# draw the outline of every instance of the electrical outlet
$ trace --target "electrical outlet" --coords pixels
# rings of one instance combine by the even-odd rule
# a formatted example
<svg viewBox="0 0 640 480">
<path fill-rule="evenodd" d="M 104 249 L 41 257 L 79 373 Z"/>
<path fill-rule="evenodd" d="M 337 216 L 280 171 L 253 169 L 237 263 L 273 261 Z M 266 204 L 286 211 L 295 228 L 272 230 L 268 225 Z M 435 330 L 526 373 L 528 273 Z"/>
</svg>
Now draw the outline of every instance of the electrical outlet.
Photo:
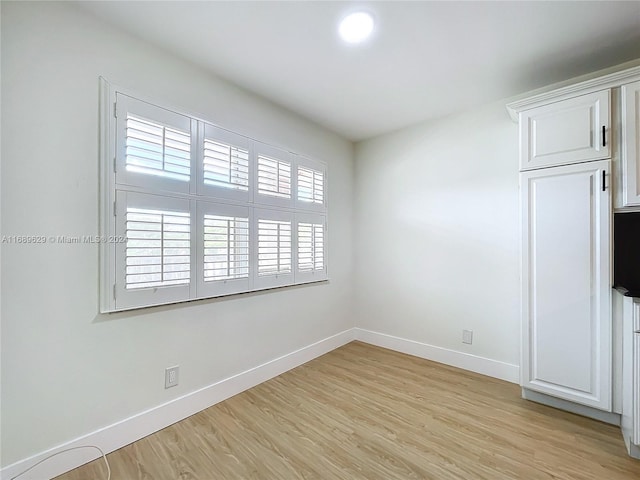
<svg viewBox="0 0 640 480">
<path fill-rule="evenodd" d="M 472 344 L 473 340 L 473 331 L 469 330 L 463 330 L 463 335 L 462 342 L 466 344 Z"/>
<path fill-rule="evenodd" d="M 176 365 L 172 367 L 166 368 L 165 373 L 165 389 L 178 385 L 179 377 L 179 366 Z"/>
</svg>

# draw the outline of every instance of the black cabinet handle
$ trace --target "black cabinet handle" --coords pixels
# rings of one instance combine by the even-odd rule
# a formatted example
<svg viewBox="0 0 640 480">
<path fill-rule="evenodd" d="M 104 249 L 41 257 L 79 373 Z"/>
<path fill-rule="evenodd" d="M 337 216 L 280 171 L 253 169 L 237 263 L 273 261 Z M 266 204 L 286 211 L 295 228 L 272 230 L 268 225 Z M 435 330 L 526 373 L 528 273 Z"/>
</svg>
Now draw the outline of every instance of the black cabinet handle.
<svg viewBox="0 0 640 480">
<path fill-rule="evenodd" d="M 606 128 L 603 124 L 602 129 L 602 146 L 605 147 L 606 147 Z"/>
<path fill-rule="evenodd" d="M 602 190 L 603 192 L 606 191 L 606 172 L 604 169 L 602 172 Z"/>
</svg>

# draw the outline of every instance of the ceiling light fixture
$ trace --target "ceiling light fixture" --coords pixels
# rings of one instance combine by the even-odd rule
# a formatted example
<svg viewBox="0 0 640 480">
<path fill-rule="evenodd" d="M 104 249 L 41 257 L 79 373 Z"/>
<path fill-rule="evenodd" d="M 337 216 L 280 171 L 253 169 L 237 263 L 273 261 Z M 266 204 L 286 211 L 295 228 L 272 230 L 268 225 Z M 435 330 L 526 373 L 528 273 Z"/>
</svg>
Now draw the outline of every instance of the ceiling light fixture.
<svg viewBox="0 0 640 480">
<path fill-rule="evenodd" d="M 348 15 L 340 22 L 339 29 L 340 35 L 345 42 L 352 43 L 360 43 L 369 37 L 373 30 L 374 24 L 373 17 L 369 14 L 365 12 L 356 12 Z"/>
</svg>

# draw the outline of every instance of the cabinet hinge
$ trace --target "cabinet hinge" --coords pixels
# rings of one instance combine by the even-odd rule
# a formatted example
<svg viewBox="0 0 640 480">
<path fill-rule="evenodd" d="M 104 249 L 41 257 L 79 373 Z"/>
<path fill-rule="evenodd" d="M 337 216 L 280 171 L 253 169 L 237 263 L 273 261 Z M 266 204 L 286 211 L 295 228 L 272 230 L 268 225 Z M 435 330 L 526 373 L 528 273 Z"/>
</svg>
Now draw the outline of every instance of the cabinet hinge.
<svg viewBox="0 0 640 480">
<path fill-rule="evenodd" d="M 115 301 L 116 297 L 116 284 L 114 284 L 113 287 L 113 298 Z"/>
<path fill-rule="evenodd" d="M 117 168 L 116 159 L 114 156 L 113 161 L 113 169 L 114 173 L 117 173 Z"/>
<path fill-rule="evenodd" d="M 114 107 L 113 114 L 116 119 L 117 117 L 117 102 L 114 102 Z"/>
<path fill-rule="evenodd" d="M 117 203 L 118 202 L 114 201 L 113 206 L 113 215 L 116 216 L 117 216 Z"/>
</svg>

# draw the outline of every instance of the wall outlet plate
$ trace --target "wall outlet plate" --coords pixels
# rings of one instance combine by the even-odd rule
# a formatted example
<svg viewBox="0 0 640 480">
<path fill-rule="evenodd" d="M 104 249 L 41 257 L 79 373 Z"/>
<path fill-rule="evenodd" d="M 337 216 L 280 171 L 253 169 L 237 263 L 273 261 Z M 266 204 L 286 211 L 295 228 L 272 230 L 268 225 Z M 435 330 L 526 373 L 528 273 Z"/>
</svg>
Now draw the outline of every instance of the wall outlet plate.
<svg viewBox="0 0 640 480">
<path fill-rule="evenodd" d="M 172 367 L 166 368 L 165 373 L 165 389 L 178 385 L 179 377 L 179 366 L 176 365 Z"/>
<path fill-rule="evenodd" d="M 472 344 L 473 340 L 473 331 L 471 330 L 463 330 L 463 335 L 462 342 L 466 344 Z"/>
</svg>

